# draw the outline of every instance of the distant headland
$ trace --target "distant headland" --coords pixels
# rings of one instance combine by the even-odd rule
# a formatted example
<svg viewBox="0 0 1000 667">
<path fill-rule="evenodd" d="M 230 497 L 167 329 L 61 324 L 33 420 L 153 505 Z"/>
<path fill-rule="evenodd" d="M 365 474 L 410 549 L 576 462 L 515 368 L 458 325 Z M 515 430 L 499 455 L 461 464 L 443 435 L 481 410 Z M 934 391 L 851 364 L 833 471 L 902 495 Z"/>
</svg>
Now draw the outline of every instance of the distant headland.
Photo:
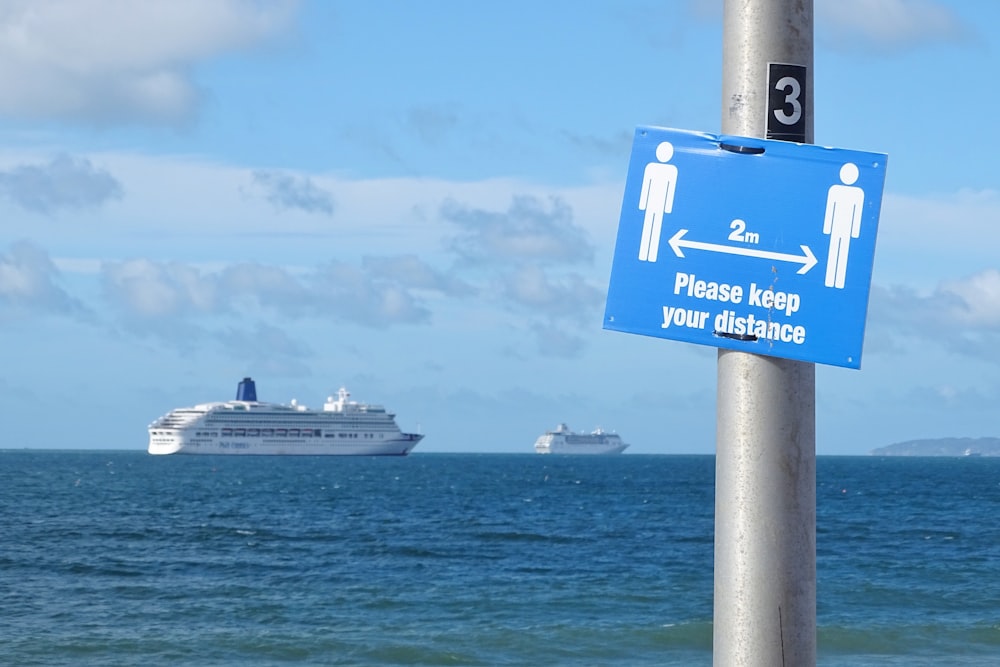
<svg viewBox="0 0 1000 667">
<path fill-rule="evenodd" d="M 874 449 L 869 453 L 874 456 L 947 456 L 951 457 L 966 456 L 1000 456 L 1000 438 L 988 437 L 975 438 L 966 437 L 962 438 L 947 438 L 925 439 L 905 441 Z"/>
</svg>

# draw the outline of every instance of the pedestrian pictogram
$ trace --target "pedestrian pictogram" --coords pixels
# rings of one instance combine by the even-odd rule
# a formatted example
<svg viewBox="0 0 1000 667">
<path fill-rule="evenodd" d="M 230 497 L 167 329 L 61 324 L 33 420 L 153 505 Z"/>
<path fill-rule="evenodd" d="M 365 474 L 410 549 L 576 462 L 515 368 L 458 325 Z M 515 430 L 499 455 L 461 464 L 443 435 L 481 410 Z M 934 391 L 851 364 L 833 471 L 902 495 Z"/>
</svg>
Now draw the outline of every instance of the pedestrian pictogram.
<svg viewBox="0 0 1000 667">
<path fill-rule="evenodd" d="M 655 262 L 657 258 L 663 216 L 672 210 L 677 172 L 676 166 L 667 164 L 673 154 L 673 146 L 665 141 L 657 145 L 655 153 L 657 161 L 647 164 L 643 176 L 642 193 L 640 197 L 639 208 L 645 211 L 641 241 L 638 260 Z"/>
</svg>

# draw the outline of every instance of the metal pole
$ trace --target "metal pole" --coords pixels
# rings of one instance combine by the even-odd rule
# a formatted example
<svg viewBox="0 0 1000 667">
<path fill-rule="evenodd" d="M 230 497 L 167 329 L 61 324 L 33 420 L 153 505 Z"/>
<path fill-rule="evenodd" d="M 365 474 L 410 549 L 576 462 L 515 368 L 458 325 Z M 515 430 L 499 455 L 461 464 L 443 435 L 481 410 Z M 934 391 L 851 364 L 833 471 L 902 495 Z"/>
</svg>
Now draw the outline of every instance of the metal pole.
<svg viewBox="0 0 1000 667">
<path fill-rule="evenodd" d="M 717 667 L 778 666 L 810 667 L 816 665 L 815 442 L 815 364 L 722 350 L 718 354 L 713 661 Z M 722 133 L 743 136 L 785 138 L 811 143 L 813 139 L 813 0 L 725 0 L 723 26 Z M 791 79 L 774 77 L 783 65 L 791 66 Z M 786 122 L 790 131 L 786 136 L 771 130 Z"/>
</svg>

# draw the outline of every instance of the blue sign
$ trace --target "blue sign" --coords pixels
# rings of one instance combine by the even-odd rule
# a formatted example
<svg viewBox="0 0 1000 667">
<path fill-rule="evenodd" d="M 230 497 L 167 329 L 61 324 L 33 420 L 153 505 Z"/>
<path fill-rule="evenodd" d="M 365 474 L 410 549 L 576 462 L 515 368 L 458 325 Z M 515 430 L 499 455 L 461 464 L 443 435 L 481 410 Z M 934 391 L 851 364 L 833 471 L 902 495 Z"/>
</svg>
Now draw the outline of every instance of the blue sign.
<svg viewBox="0 0 1000 667">
<path fill-rule="evenodd" d="M 835 366 L 860 368 L 877 230 L 886 168 L 887 155 L 788 142 L 639 126 L 634 137 L 606 305 L 604 328 L 613 330 Z"/>
</svg>

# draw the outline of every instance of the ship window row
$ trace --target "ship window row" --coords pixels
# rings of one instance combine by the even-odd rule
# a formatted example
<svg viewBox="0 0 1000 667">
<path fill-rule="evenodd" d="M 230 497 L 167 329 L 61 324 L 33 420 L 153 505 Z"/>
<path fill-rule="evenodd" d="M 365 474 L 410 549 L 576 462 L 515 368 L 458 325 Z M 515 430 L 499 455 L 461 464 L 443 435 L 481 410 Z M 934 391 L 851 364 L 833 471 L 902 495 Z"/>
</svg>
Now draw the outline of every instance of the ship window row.
<svg viewBox="0 0 1000 667">
<path fill-rule="evenodd" d="M 238 419 L 229 419 L 217 416 L 210 420 L 214 425 L 235 427 L 240 426 L 246 427 L 258 425 L 281 426 L 288 428 L 300 428 L 304 420 L 298 419 L 269 419 L 265 418 L 257 419 L 250 418 Z M 334 425 L 338 428 L 382 428 L 391 426 L 392 422 L 385 420 L 367 420 L 361 421 L 353 420 L 338 420 L 330 425 Z M 325 423 L 328 421 L 312 419 L 312 423 Z"/>
<path fill-rule="evenodd" d="M 334 415 L 340 418 L 363 419 L 383 419 L 390 413 L 383 412 L 350 412 L 331 410 L 306 410 L 284 409 L 231 410 L 218 408 L 207 412 L 220 416 L 227 416 L 233 418 L 247 418 L 246 412 L 252 415 L 267 415 L 273 418 L 305 419 L 319 415 Z M 191 412 L 190 415 L 195 416 L 206 414 L 205 412 Z M 172 414 L 179 415 L 184 414 L 174 410 Z"/>
<path fill-rule="evenodd" d="M 279 422 L 274 420 L 248 421 L 244 420 L 229 422 L 222 420 L 214 420 L 218 428 L 234 429 L 238 428 L 249 429 L 256 428 L 262 431 L 274 429 L 263 428 L 262 424 L 266 423 L 268 426 L 287 429 L 291 428 L 306 431 L 316 431 L 320 429 L 301 428 L 301 423 L 290 422 Z M 387 422 L 379 424 L 359 424 L 355 423 L 328 425 L 327 428 L 331 430 L 338 429 L 349 430 L 392 431 L 396 428 L 394 424 Z"/>
<path fill-rule="evenodd" d="M 253 428 L 223 428 L 221 431 L 223 437 L 254 437 L 258 436 L 265 437 L 320 437 L 321 433 L 321 429 L 275 428 L 267 428 L 263 429 Z"/>
<path fill-rule="evenodd" d="M 298 423 L 306 420 L 321 419 L 335 419 L 340 422 L 355 422 L 364 423 L 389 421 L 387 415 L 345 415 L 341 413 L 330 413 L 330 416 L 326 416 L 321 413 L 301 413 L 293 412 L 277 415 L 273 413 L 243 414 L 236 414 L 225 412 L 216 412 L 211 414 L 210 418 L 220 421 L 228 421 L 242 423 L 252 419 L 265 419 L 272 422 L 281 421 L 288 423 Z"/>
<path fill-rule="evenodd" d="M 375 439 L 376 434 L 372 433 L 347 433 L 342 432 L 338 433 L 328 433 L 323 437 L 330 438 L 348 438 L 355 439 L 359 438 L 368 439 Z M 378 434 L 378 438 L 380 439 L 384 438 L 384 434 Z"/>
</svg>

